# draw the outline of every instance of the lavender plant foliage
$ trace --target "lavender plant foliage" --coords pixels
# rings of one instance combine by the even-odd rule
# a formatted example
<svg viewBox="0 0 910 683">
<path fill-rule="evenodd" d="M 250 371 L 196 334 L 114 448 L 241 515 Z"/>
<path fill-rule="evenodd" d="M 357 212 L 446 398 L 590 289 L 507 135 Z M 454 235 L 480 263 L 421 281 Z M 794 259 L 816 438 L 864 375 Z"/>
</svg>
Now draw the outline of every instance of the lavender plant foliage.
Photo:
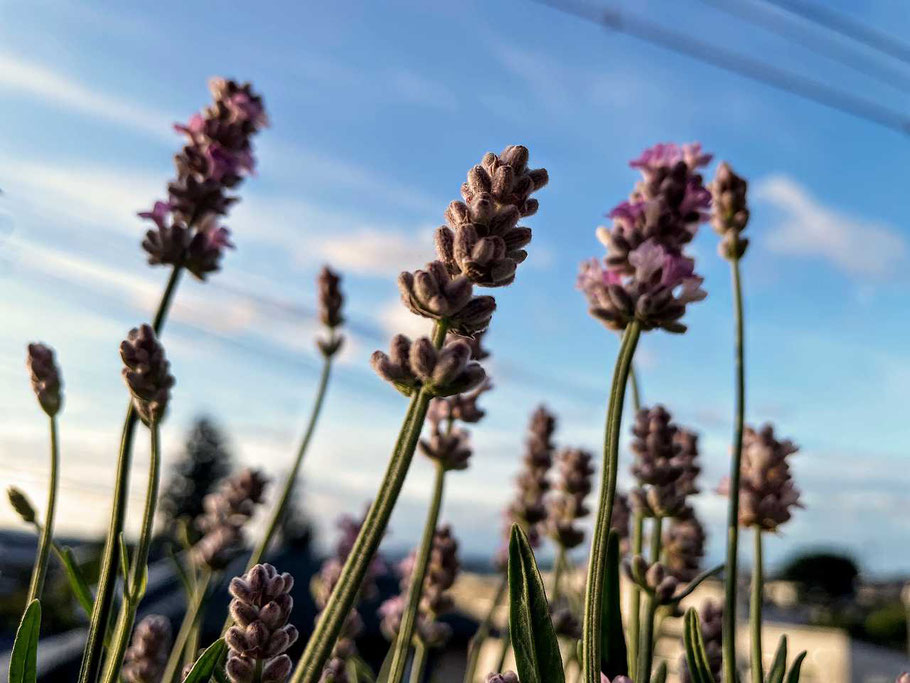
<svg viewBox="0 0 910 683">
<path fill-rule="evenodd" d="M 138 215 L 154 223 L 142 243 L 151 265 L 171 265 L 185 267 L 199 279 L 204 279 L 210 273 L 218 270 L 224 249 L 232 246 L 228 229 L 219 224 L 219 219 L 237 199 L 228 192 L 254 171 L 255 159 L 251 143 L 252 137 L 268 123 L 262 98 L 253 91 L 251 85 L 215 77 L 209 83 L 213 98 L 212 105 L 193 116 L 186 125 L 175 125 L 175 129 L 186 137 L 186 144 L 175 157 L 176 177 L 168 184 L 168 200 L 156 202 L 153 208 Z"/>
<path fill-rule="evenodd" d="M 240 471 L 222 482 L 217 491 L 206 496 L 203 502 L 204 512 L 196 521 L 196 527 L 203 532 L 203 536 L 193 545 L 190 555 L 194 563 L 198 566 L 204 565 L 213 570 L 220 570 L 225 568 L 243 548 L 244 540 L 243 528 L 264 500 L 264 493 L 267 482 L 266 477 L 258 470 L 248 468 Z"/>
<path fill-rule="evenodd" d="M 292 663 L 285 651 L 295 642 L 298 636 L 297 629 L 288 622 L 294 602 L 289 594 L 294 582 L 290 573 L 280 573 L 270 564 L 254 565 L 244 576 L 232 579 L 229 590 L 233 598 L 230 604 L 230 613 L 235 624 L 228 629 L 225 637 L 228 647 L 228 655 L 224 670 L 232 683 L 253 683 L 257 667 L 261 665 L 261 673 L 255 680 L 265 683 L 284 683 L 291 671 Z"/>
<path fill-rule="evenodd" d="M 159 683 L 166 664 L 171 643 L 171 627 L 168 619 L 160 615 L 149 615 L 139 622 L 133 633 L 130 646 L 126 651 L 121 672 L 122 678 L 128 683 Z"/>
<path fill-rule="evenodd" d="M 377 350 L 371 357 L 371 364 L 379 376 L 392 384 L 404 395 L 409 396 L 422 388 L 434 396 L 443 397 L 465 392 L 479 385 L 486 376 L 480 364 L 471 359 L 471 348 L 468 343 L 458 339 L 447 342 L 441 349 L 437 350 L 430 339 L 423 337 L 413 342 L 403 335 L 396 335 L 391 341 L 389 355 Z"/>
<path fill-rule="evenodd" d="M 704 643 L 710 669 L 715 681 L 720 681 L 723 658 L 722 649 L 722 637 L 723 603 L 711 600 L 707 600 L 699 609 L 701 632 Z M 679 673 L 681 683 L 694 683 L 688 669 L 684 655 L 680 660 Z"/>
<path fill-rule="evenodd" d="M 712 195 L 712 211 L 711 220 L 713 228 L 722 237 L 717 249 L 722 257 L 729 260 L 737 260 L 745 254 L 749 240 L 741 236 L 748 223 L 750 214 L 747 202 L 747 181 L 736 174 L 725 161 L 718 166 L 714 179 L 709 187 Z"/>
<path fill-rule="evenodd" d="M 692 240 L 710 205 L 710 194 L 704 186 L 699 169 L 710 161 L 710 155 L 703 154 L 698 143 L 690 145 L 661 144 L 647 150 L 629 165 L 641 171 L 642 177 L 629 198 L 611 211 L 612 228 L 598 228 L 598 237 L 609 251 L 602 261 L 593 260 L 582 263 L 577 286 L 586 296 L 591 314 L 610 329 L 622 331 L 635 319 L 644 331 L 659 328 L 680 334 L 687 329 L 681 321 L 688 304 L 704 299 L 706 295 L 701 286 L 703 279 L 695 273 L 694 260 L 684 255 L 683 249 Z"/>
<path fill-rule="evenodd" d="M 43 411 L 50 417 L 54 417 L 62 407 L 62 381 L 60 372 L 55 360 L 53 348 L 41 343 L 30 343 L 27 348 L 27 358 L 26 363 L 30 376 L 33 390 Z"/>
<path fill-rule="evenodd" d="M 769 422 L 757 430 L 746 426 L 743 436 L 742 469 L 740 488 L 739 522 L 742 527 L 757 526 L 764 531 L 774 531 L 791 518 L 793 507 L 801 507 L 800 494 L 793 481 L 789 463 L 789 456 L 797 452 L 799 447 L 788 439 L 780 440 L 776 437 L 773 426 Z"/>
<path fill-rule="evenodd" d="M 460 562 L 458 556 L 458 544 L 449 525 L 442 525 L 436 530 L 420 602 L 417 622 L 416 635 L 428 647 L 435 648 L 442 647 L 451 638 L 451 628 L 446 624 L 437 619 L 452 609 L 454 603 L 450 591 L 460 571 Z M 414 552 L 399 564 L 401 594 L 383 602 L 379 609 L 383 634 L 393 643 L 397 637 L 406 603 L 406 596 L 409 589 L 415 554 Z"/>
<path fill-rule="evenodd" d="M 165 352 L 150 325 L 144 324 L 138 328 L 133 328 L 120 346 L 120 354 L 125 366 L 122 373 L 132 397 L 135 410 L 144 423 L 159 422 L 164 416 L 170 396 L 170 391 L 175 381 L 170 372 L 170 366 L 165 356 Z"/>
</svg>

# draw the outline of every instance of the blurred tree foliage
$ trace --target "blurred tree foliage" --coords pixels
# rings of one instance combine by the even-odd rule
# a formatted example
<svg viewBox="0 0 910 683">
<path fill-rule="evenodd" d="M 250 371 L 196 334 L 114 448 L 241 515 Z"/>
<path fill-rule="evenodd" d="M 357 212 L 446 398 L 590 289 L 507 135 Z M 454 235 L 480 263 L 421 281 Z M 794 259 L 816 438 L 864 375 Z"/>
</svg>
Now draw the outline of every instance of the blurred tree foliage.
<svg viewBox="0 0 910 683">
<path fill-rule="evenodd" d="M 893 603 L 874 610 L 866 617 L 864 625 L 865 637 L 873 642 L 898 648 L 906 647 L 908 631 L 908 619 L 905 606 L 900 603 Z"/>
<path fill-rule="evenodd" d="M 850 556 L 835 553 L 817 552 L 800 555 L 790 560 L 781 571 L 780 578 L 798 583 L 803 598 L 807 600 L 826 602 L 854 596 L 859 567 Z"/>
<path fill-rule="evenodd" d="M 180 523 L 192 524 L 194 519 L 203 512 L 203 497 L 213 490 L 218 482 L 230 473 L 232 458 L 227 446 L 227 439 L 218 425 L 208 417 L 201 417 L 196 419 L 188 435 L 183 455 L 173 466 L 161 495 L 159 506 L 160 527 L 165 535 L 173 535 Z"/>
</svg>

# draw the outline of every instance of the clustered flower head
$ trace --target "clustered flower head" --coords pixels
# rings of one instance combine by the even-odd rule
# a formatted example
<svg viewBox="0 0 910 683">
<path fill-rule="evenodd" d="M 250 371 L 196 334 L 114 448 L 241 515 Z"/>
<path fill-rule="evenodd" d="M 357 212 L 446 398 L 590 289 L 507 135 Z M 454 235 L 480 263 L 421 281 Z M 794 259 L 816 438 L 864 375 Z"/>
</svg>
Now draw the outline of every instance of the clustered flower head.
<svg viewBox="0 0 910 683">
<path fill-rule="evenodd" d="M 524 248 L 531 240 L 531 228 L 516 225 L 521 218 L 533 215 L 538 210 L 538 201 L 529 196 L 548 183 L 548 175 L 546 169 L 528 169 L 529 152 L 524 146 L 515 145 L 506 147 L 500 155 L 487 153 L 480 164 L 470 170 L 461 192 L 464 201 L 452 201 L 445 213 L 446 224 L 437 229 L 436 236 L 437 255 L 453 277 L 463 276 L 479 286 L 496 287 L 508 285 L 514 280 L 517 266 L 528 257 Z"/>
<path fill-rule="evenodd" d="M 608 251 L 603 261 L 592 260 L 582 263 L 577 285 L 588 299 L 590 312 L 610 329 L 622 331 L 635 319 L 644 331 L 659 328 L 676 333 L 685 332 L 686 326 L 680 322 L 688 304 L 706 298 L 701 286 L 703 279 L 695 273 L 695 262 L 683 253 L 684 246 L 694 238 L 699 224 L 706 219 L 711 197 L 698 170 L 710 161 L 712 156 L 702 153 L 699 143 L 689 145 L 660 144 L 647 150 L 629 165 L 641 171 L 642 177 L 629 198 L 610 211 L 613 226 L 598 228 L 597 235 Z"/>
<path fill-rule="evenodd" d="M 427 416 L 431 432 L 429 437 L 420 440 L 419 445 L 420 451 L 429 458 L 437 462 L 446 470 L 462 470 L 467 468 L 472 454 L 469 433 L 463 429 L 451 426 L 454 423 L 442 418 L 442 410 L 438 407 L 440 403 L 445 403 L 445 399 L 435 399 Z"/>
<path fill-rule="evenodd" d="M 229 608 L 234 624 L 226 633 L 225 640 L 228 646 L 228 657 L 224 668 L 231 683 L 252 683 L 257 665 L 261 663 L 261 676 L 257 680 L 263 683 L 284 683 L 291 671 L 292 663 L 285 651 L 295 642 L 298 636 L 297 629 L 288 622 L 293 606 L 293 600 L 289 594 L 294 584 L 293 577 L 287 573 L 279 573 L 271 564 L 257 564 L 241 577 L 232 578 L 229 589 L 233 598 Z"/>
<path fill-rule="evenodd" d="M 630 493 L 635 508 L 652 517 L 687 517 L 691 512 L 687 504 L 687 497 L 697 491 L 694 481 L 699 471 L 696 461 L 698 453 L 696 435 L 679 429 L 673 422 L 670 413 L 661 405 L 651 408 L 642 408 L 637 414 L 632 430 L 634 436 L 631 447 L 636 457 L 631 469 L 640 486 Z"/>
<path fill-rule="evenodd" d="M 487 376 L 483 381 L 472 390 L 444 398 L 438 398 L 431 401 L 430 414 L 440 421 L 455 420 L 471 424 L 479 422 L 487 412 L 478 406 L 478 400 L 485 393 L 493 389 L 493 384 Z M 477 356 L 473 356 L 474 361 L 478 360 Z"/>
<path fill-rule="evenodd" d="M 23 491 L 14 486 L 7 487 L 7 495 L 11 506 L 18 516 L 26 523 L 34 523 L 36 519 L 36 513 L 33 506 Z"/>
<path fill-rule="evenodd" d="M 175 157 L 177 177 L 168 184 L 168 201 L 158 201 L 151 210 L 139 213 L 140 217 L 152 221 L 155 227 L 148 231 L 142 244 L 151 265 L 166 264 L 185 267 L 199 279 L 204 279 L 207 274 L 218 270 L 223 249 L 231 246 L 228 229 L 218 224 L 219 219 L 238 198 L 227 193 L 254 171 L 255 163 L 251 142 L 252 136 L 268 123 L 261 97 L 253 92 L 251 85 L 216 77 L 209 83 L 214 102 L 208 108 L 192 116 L 187 124 L 175 124 L 175 129 L 186 137 L 186 144 Z"/>
<path fill-rule="evenodd" d="M 439 621 L 438 617 L 451 610 L 454 604 L 450 591 L 456 580 L 460 569 L 458 554 L 458 544 L 449 525 L 442 525 L 435 532 L 420 601 L 417 622 L 416 634 L 426 646 L 433 648 L 443 646 L 451 636 L 451 627 Z M 382 630 L 388 639 L 394 641 L 397 636 L 406 604 L 406 596 L 409 591 L 412 571 L 415 560 L 414 552 L 399 564 L 401 594 L 383 602 L 379 609 Z"/>
<path fill-rule="evenodd" d="M 54 417 L 59 411 L 62 405 L 62 381 L 59 369 L 56 364 L 53 348 L 41 343 L 30 343 L 27 348 L 27 358 L 26 363 L 30 376 L 33 390 L 44 412 L 50 417 Z"/>
<path fill-rule="evenodd" d="M 741 235 L 746 227 L 750 216 L 747 201 L 747 181 L 736 174 L 725 161 L 718 166 L 713 182 L 709 185 L 713 200 L 711 221 L 714 229 L 722 238 L 718 246 L 718 250 L 721 256 L 729 260 L 737 260 L 743 256 L 748 246 L 749 240 Z"/>
<path fill-rule="evenodd" d="M 791 518 L 792 507 L 800 507 L 799 492 L 793 482 L 789 464 L 789 456 L 797 452 L 799 448 L 789 439 L 777 440 L 772 424 L 766 424 L 758 430 L 748 426 L 744 431 L 743 438 L 739 517 L 740 525 L 745 527 L 757 526 L 766 531 L 773 531 Z"/>
<path fill-rule="evenodd" d="M 129 331 L 126 341 L 121 342 L 120 351 L 124 366 L 122 373 L 133 399 L 133 406 L 144 423 L 159 422 L 164 416 L 170 396 L 170 390 L 176 381 L 170 373 L 170 365 L 166 358 L 164 349 L 158 340 L 151 326 L 144 324 Z"/>
<path fill-rule="evenodd" d="M 439 261 L 432 261 L 423 268 L 412 272 L 401 272 L 398 282 L 403 302 L 407 308 L 417 315 L 431 319 L 445 321 L 451 331 L 464 336 L 471 336 L 486 329 L 491 319 L 496 306 L 495 299 L 491 296 L 474 296 L 472 283 L 466 276 L 451 276 L 444 264 Z"/>
<path fill-rule="evenodd" d="M 578 526 L 578 522 L 589 514 L 589 510 L 585 504 L 585 499 L 592 490 L 592 480 L 594 472 L 591 453 L 581 449 L 570 448 L 561 450 L 556 457 L 555 468 L 556 472 L 555 483 L 546 499 L 547 513 L 546 525 L 548 534 L 558 545 L 566 549 L 571 549 L 580 545 L 584 539 L 584 530 Z"/>
<path fill-rule="evenodd" d="M 660 562 L 649 563 L 642 555 L 635 555 L 630 560 L 623 563 L 627 574 L 632 581 L 647 593 L 654 597 L 657 604 L 664 605 L 672 603 L 681 584 L 677 578 L 668 572 L 666 567 Z"/>
<path fill-rule="evenodd" d="M 422 388 L 433 396 L 444 397 L 468 391 L 482 383 L 486 376 L 481 364 L 471 359 L 471 345 L 460 339 L 449 340 L 442 348 L 437 350 L 429 338 L 423 337 L 413 342 L 407 337 L 399 334 L 391 339 L 389 355 L 377 350 L 372 354 L 371 365 L 381 378 L 391 383 L 404 395 L 409 396 Z"/>
<path fill-rule="evenodd" d="M 247 468 L 240 471 L 223 481 L 216 492 L 207 495 L 203 500 L 204 513 L 196 520 L 196 527 L 203 532 L 202 538 L 192 546 L 191 556 L 196 564 L 203 564 L 213 569 L 223 569 L 242 549 L 244 541 L 243 528 L 254 514 L 257 508 L 264 500 L 264 491 L 268 481 L 261 471 Z"/>
<path fill-rule="evenodd" d="M 518 675 L 514 672 L 510 671 L 503 673 L 490 673 L 485 678 L 485 683 L 519 683 Z"/>
<path fill-rule="evenodd" d="M 699 573 L 705 552 L 706 535 L 703 526 L 695 516 L 691 515 L 685 518 L 673 520 L 663 537 L 663 548 L 665 555 L 664 563 L 668 572 L 681 582 L 688 582 L 694 580 Z"/>
<path fill-rule="evenodd" d="M 124 656 L 124 661 L 121 671 L 122 678 L 129 683 L 159 683 L 167 662 L 171 641 L 171 627 L 168 619 L 160 615 L 149 615 L 139 622 L 133 633 L 131 643 Z"/>
<path fill-rule="evenodd" d="M 344 298 L 340 288 L 341 277 L 327 266 L 323 266 L 317 279 L 318 299 L 318 310 L 320 321 L 330 330 L 330 337 L 326 339 L 317 339 L 317 345 L 323 355 L 330 358 L 342 347 L 343 337 L 336 333 L 336 329 L 343 324 L 344 320 L 342 313 Z"/>
<path fill-rule="evenodd" d="M 707 600 L 699 610 L 701 632 L 710 669 L 715 681 L 721 681 L 721 670 L 723 661 L 722 640 L 723 603 L 711 600 Z M 692 679 L 689 673 L 684 655 L 680 661 L 679 670 L 681 683 L 691 683 Z"/>
</svg>

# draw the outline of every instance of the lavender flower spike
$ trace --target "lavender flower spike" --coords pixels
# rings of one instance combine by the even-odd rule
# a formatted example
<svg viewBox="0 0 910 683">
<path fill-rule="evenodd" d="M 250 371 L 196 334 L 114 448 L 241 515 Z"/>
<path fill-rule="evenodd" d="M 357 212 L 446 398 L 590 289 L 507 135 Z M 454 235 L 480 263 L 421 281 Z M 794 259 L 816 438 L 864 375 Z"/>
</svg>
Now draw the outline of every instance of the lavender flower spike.
<svg viewBox="0 0 910 683">
<path fill-rule="evenodd" d="M 789 456 L 800 450 L 791 440 L 777 440 L 772 425 L 766 424 L 758 430 L 747 426 L 743 435 L 742 471 L 740 486 L 740 525 L 744 527 L 757 525 L 764 531 L 773 531 L 790 519 L 792 507 L 801 507 L 798 490 L 794 485 L 789 464 Z"/>
<path fill-rule="evenodd" d="M 491 673 L 486 676 L 485 683 L 520 683 L 516 673 L 510 671 L 503 673 Z"/>
<path fill-rule="evenodd" d="M 130 647 L 126 651 L 121 672 L 122 677 L 129 683 L 159 683 L 166 663 L 171 641 L 171 628 L 169 620 L 165 617 L 160 615 L 148 615 L 136 626 Z"/>
<path fill-rule="evenodd" d="M 53 349 L 41 343 L 30 343 L 28 347 L 27 359 L 26 363 L 30 374 L 32 387 L 43 410 L 50 417 L 54 417 L 62 407 L 62 382 L 59 369 L 56 364 Z"/>
<path fill-rule="evenodd" d="M 721 256 L 729 260 L 737 260 L 743 256 L 748 246 L 749 240 L 741 236 L 748 222 L 750 215 L 747 203 L 747 181 L 736 174 L 725 161 L 718 166 L 714 181 L 709 185 L 713 199 L 712 224 L 714 229 L 722 238 L 718 246 L 718 250 Z"/>
<path fill-rule="evenodd" d="M 548 534 L 561 548 L 571 549 L 580 545 L 584 539 L 584 531 L 577 526 L 578 522 L 588 515 L 590 511 L 585 504 L 585 499 L 591 491 L 594 471 L 591 453 L 580 449 L 564 449 L 556 457 L 557 478 L 547 500 L 547 524 Z"/>
<path fill-rule="evenodd" d="M 463 340 L 448 341 L 442 349 L 437 350 L 429 338 L 424 337 L 413 342 L 403 335 L 396 335 L 391 342 L 389 355 L 377 350 L 371 357 L 371 364 L 380 377 L 391 383 L 404 395 L 409 396 L 422 387 L 433 396 L 442 397 L 449 396 L 467 391 L 480 384 L 485 378 L 485 373 L 480 364 L 471 359 L 471 346 Z"/>
<path fill-rule="evenodd" d="M 229 590 L 233 597 L 229 609 L 235 625 L 228 629 L 225 639 L 228 645 L 228 655 L 225 670 L 231 683 L 252 683 L 257 665 L 262 664 L 260 679 L 261 683 L 285 683 L 293 664 L 285 652 L 298 638 L 297 628 L 287 623 L 293 606 L 293 601 L 289 594 L 294 582 L 292 576 L 286 572 L 281 574 L 270 564 L 260 564 L 253 567 L 243 576 L 232 579 Z"/>
<path fill-rule="evenodd" d="M 7 487 L 7 494 L 10 505 L 23 522 L 30 524 L 36 522 L 36 512 L 33 506 L 23 491 L 14 486 Z"/>
<path fill-rule="evenodd" d="M 122 373 L 133 399 L 133 404 L 140 418 L 147 424 L 160 421 L 164 416 L 170 396 L 170 390 L 175 381 L 169 371 L 170 367 L 165 355 L 164 348 L 159 342 L 151 326 L 145 324 L 130 331 L 127 338 L 120 346 L 120 353 L 125 366 Z"/>
<path fill-rule="evenodd" d="M 320 320 L 324 326 L 329 329 L 330 335 L 328 339 L 317 339 L 317 345 L 323 355 L 328 358 L 334 355 L 342 347 L 343 337 L 335 333 L 336 328 L 342 325 L 344 321 L 342 314 L 344 298 L 340 288 L 341 277 L 327 266 L 323 266 L 317 279 L 318 297 L 318 311 Z"/>
</svg>

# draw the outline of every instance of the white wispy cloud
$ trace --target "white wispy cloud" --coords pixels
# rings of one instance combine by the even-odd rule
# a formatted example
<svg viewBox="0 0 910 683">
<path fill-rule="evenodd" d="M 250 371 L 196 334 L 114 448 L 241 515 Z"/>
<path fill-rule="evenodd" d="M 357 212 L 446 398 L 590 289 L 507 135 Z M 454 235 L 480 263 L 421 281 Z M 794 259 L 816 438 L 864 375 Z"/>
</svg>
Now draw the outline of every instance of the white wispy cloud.
<svg viewBox="0 0 910 683">
<path fill-rule="evenodd" d="M 342 270 L 362 275 L 385 277 L 395 277 L 403 270 L 411 270 L 424 264 L 433 251 L 431 230 L 409 233 L 371 228 L 367 227 L 342 235 L 334 235 L 322 238 L 318 245 L 319 254 L 324 258 Z"/>
<path fill-rule="evenodd" d="M 780 210 L 781 218 L 766 237 L 766 243 L 769 248 L 780 253 L 821 258 L 848 275 L 859 277 L 884 277 L 894 273 L 907 259 L 907 242 L 896 229 L 886 224 L 851 215 L 821 203 L 804 187 L 792 178 L 782 175 L 774 175 L 755 183 L 754 196 Z"/>
<path fill-rule="evenodd" d="M 0 53 L 0 89 L 22 94 L 44 102 L 157 137 L 171 139 L 173 135 L 170 126 L 173 117 L 141 103 L 130 101 L 115 95 L 101 91 L 83 83 L 71 75 L 8 53 Z"/>
</svg>

